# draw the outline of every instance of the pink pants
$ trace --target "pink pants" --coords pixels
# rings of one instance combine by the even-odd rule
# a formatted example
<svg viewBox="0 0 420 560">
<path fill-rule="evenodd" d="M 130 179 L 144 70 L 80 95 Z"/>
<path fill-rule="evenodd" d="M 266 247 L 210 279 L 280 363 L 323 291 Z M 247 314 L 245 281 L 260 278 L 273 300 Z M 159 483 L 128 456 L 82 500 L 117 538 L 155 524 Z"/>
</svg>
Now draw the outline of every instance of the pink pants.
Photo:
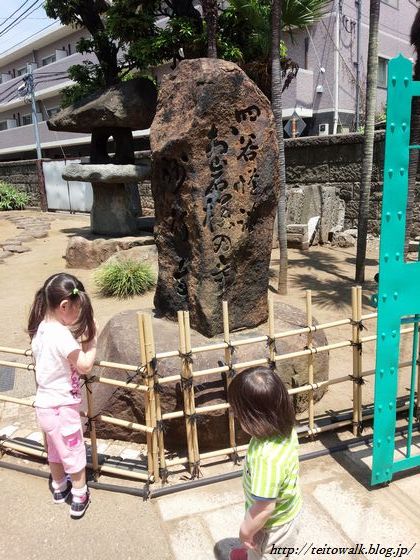
<svg viewBox="0 0 420 560">
<path fill-rule="evenodd" d="M 43 408 L 37 407 L 36 412 L 39 424 L 46 435 L 48 447 L 48 461 L 54 463 L 61 463 L 66 473 L 70 474 L 77 473 L 86 467 L 86 452 L 84 444 L 79 409 L 79 404 L 70 405 L 48 408 Z"/>
</svg>

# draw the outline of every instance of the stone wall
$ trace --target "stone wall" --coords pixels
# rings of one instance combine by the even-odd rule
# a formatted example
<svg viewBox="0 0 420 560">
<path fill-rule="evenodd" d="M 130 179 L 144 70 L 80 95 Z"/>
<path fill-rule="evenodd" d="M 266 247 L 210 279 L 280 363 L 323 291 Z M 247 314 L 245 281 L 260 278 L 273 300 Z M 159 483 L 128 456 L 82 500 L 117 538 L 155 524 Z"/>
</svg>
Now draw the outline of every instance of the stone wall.
<svg viewBox="0 0 420 560">
<path fill-rule="evenodd" d="M 311 186 L 328 186 L 335 187 L 338 194 L 345 201 L 345 228 L 357 228 L 357 219 L 360 189 L 361 167 L 363 144 L 363 134 L 349 134 L 336 136 L 308 137 L 285 140 L 287 171 L 287 183 L 289 188 Z M 30 195 L 31 205 L 40 207 L 40 195 L 35 160 L 0 163 L 0 179 L 13 184 Z M 369 232 L 379 234 L 382 192 L 384 149 L 384 132 L 379 130 L 376 134 L 374 153 L 374 162 L 370 208 Z M 148 216 L 155 214 L 150 181 L 146 181 L 139 185 L 143 215 Z M 414 210 L 412 235 L 420 235 L 420 183 L 416 190 L 416 202 Z"/>
<path fill-rule="evenodd" d="M 328 186 L 335 187 L 336 192 L 345 203 L 345 229 L 357 227 L 357 220 L 360 191 L 361 168 L 363 148 L 363 134 L 348 134 L 347 135 L 307 137 L 296 139 L 285 140 L 286 168 L 287 184 L 289 188 L 322 187 Z M 375 139 L 374 158 L 371 190 L 369 232 L 379 234 L 382 191 L 384 152 L 384 131 L 378 131 Z M 420 228 L 420 216 L 416 215 L 417 228 Z"/>
<path fill-rule="evenodd" d="M 30 199 L 29 205 L 36 207 L 41 208 L 41 191 L 40 191 L 36 160 L 20 160 L 22 161 L 0 162 L 0 181 L 2 181 L 13 185 L 19 190 L 28 194 Z"/>
</svg>

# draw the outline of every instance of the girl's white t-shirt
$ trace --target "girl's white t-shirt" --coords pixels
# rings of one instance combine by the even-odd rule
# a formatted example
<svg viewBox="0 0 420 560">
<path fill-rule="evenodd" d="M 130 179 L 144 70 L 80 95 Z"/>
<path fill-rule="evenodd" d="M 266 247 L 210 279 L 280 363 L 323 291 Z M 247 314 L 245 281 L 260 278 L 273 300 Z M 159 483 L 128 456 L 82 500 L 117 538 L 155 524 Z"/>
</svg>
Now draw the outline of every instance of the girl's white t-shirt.
<svg viewBox="0 0 420 560">
<path fill-rule="evenodd" d="M 40 324 L 31 344 L 35 360 L 36 381 L 38 386 L 34 405 L 41 408 L 46 408 L 81 403 L 80 379 L 77 370 L 69 363 L 68 355 L 81 347 L 68 328 L 57 321 L 47 321 L 43 320 Z"/>
</svg>

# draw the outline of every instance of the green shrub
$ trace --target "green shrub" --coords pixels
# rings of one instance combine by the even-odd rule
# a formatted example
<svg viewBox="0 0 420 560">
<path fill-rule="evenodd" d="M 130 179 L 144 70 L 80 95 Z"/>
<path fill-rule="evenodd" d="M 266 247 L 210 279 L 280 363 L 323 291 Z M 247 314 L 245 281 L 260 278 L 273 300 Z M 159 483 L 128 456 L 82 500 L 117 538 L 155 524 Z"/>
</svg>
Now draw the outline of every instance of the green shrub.
<svg viewBox="0 0 420 560">
<path fill-rule="evenodd" d="M 155 276 L 149 264 L 137 261 L 128 260 L 116 261 L 102 265 L 94 274 L 94 281 L 101 294 L 105 296 L 111 296 L 121 298 L 133 297 L 135 295 L 140 295 L 151 289 L 155 284 Z"/>
<path fill-rule="evenodd" d="M 25 205 L 29 204 L 29 198 L 27 194 L 20 191 L 11 185 L 0 181 L 0 211 L 11 210 L 17 210 L 24 209 Z"/>
</svg>

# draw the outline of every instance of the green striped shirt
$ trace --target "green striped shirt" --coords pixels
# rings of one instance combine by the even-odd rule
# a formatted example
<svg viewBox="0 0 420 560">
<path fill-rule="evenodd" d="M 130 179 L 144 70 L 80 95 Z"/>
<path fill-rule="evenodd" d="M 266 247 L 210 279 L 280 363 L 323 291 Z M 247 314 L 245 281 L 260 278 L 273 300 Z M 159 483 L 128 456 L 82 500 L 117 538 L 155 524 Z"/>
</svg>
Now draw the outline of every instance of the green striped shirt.
<svg viewBox="0 0 420 560">
<path fill-rule="evenodd" d="M 251 438 L 245 462 L 243 474 L 243 484 L 245 496 L 245 503 L 247 511 L 257 499 L 270 499 L 277 501 L 272 515 L 264 526 L 268 528 L 290 522 L 300 510 L 302 505 L 302 501 L 299 480 L 298 438 L 294 429 L 289 437 L 275 436 L 263 439 Z"/>
</svg>

